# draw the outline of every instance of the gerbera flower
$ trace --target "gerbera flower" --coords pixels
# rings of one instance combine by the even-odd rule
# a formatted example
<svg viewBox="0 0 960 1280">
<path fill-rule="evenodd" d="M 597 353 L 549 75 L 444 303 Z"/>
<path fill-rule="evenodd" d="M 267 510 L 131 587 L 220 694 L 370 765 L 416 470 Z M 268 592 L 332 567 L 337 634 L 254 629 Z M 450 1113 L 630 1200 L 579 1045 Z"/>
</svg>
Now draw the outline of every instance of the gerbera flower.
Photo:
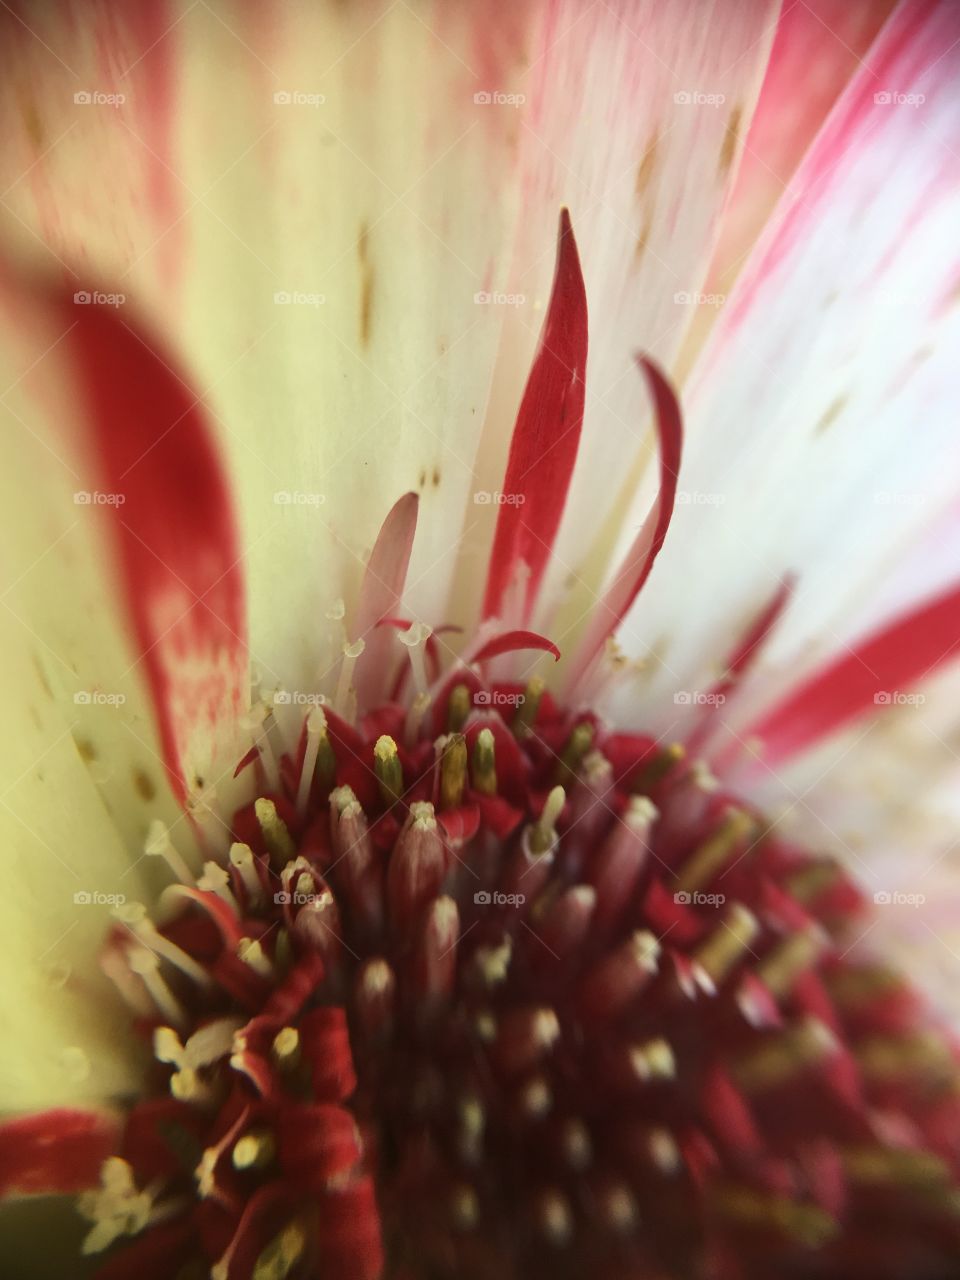
<svg viewBox="0 0 960 1280">
<path fill-rule="evenodd" d="M 952 952 L 939 801 L 946 708 L 960 625 L 955 556 L 956 253 L 960 32 L 952 3 L 908 0 L 900 6 L 646 3 L 605 5 L 339 6 L 293 9 L 85 5 L 7 14 L 17 59 L 6 82 L 13 157 L 1 272 L 13 465 L 3 509 L 13 556 L 6 593 L 5 990 L 0 1186 L 9 1196 L 79 1193 L 75 1231 L 8 1205 L 14 1275 L 78 1273 L 92 1258 L 106 1280 L 514 1277 L 876 1277 L 946 1280 L 960 1257 L 960 1076 L 936 959 Z M 911 957 L 937 1011 L 887 961 L 877 939 Z M 805 57 L 818 66 L 809 100 L 794 85 Z M 766 173 L 789 184 L 772 214 Z M 680 395 L 664 370 L 695 365 Z"/>
</svg>

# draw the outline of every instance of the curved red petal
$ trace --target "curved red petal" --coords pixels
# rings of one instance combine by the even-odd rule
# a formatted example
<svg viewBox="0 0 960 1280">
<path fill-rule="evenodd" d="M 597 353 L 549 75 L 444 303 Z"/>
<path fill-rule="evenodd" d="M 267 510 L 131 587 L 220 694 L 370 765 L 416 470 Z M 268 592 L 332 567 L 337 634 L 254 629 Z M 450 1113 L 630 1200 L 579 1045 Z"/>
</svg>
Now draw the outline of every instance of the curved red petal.
<svg viewBox="0 0 960 1280">
<path fill-rule="evenodd" d="M 606 639 L 625 617 L 648 577 L 665 539 L 673 514 L 683 446 L 682 413 L 675 393 L 664 375 L 650 359 L 639 355 L 636 360 L 646 376 L 654 403 L 656 426 L 660 456 L 660 485 L 657 497 L 625 559 L 593 616 L 574 665 L 576 674 L 581 674 L 596 655 Z"/>
<path fill-rule="evenodd" d="M 551 653 L 556 661 L 562 654 L 554 643 L 536 632 L 525 630 L 511 630 L 496 636 L 482 646 L 473 656 L 472 662 L 481 663 L 510 652 L 527 649 L 537 649 Z"/>
<path fill-rule="evenodd" d="M 121 1127 L 119 1119 L 109 1113 L 62 1109 L 56 1109 L 7 1120 L 0 1125 L 0 1196 L 62 1193 L 75 1193 L 98 1184 L 101 1164 L 117 1149 Z"/>
<path fill-rule="evenodd" d="M 58 293 L 50 298 L 67 333 L 65 343 L 73 355 L 86 418 L 104 489 L 119 500 L 110 508 L 127 609 L 153 698 L 167 768 L 178 797 L 185 801 L 190 772 L 208 759 L 218 725 L 236 716 L 244 705 L 247 665 L 245 600 L 238 539 L 227 484 L 211 428 L 196 395 L 156 336 L 106 306 L 75 307 L 71 297 Z"/>
<path fill-rule="evenodd" d="M 745 731 L 744 738 L 758 738 L 762 743 L 762 758 L 772 766 L 802 751 L 861 715 L 889 703 L 895 693 L 906 690 L 950 660 L 960 659 L 960 585 L 890 623 L 821 669 Z"/>
<path fill-rule="evenodd" d="M 556 268 L 551 298 L 538 350 L 525 388 L 511 442 L 502 493 L 510 500 L 500 507 L 485 592 L 483 617 L 502 615 L 521 563 L 529 573 L 519 621 L 529 620 L 561 519 L 577 455 L 583 419 L 588 335 L 586 298 L 579 258 L 568 211 L 561 211 Z"/>
</svg>

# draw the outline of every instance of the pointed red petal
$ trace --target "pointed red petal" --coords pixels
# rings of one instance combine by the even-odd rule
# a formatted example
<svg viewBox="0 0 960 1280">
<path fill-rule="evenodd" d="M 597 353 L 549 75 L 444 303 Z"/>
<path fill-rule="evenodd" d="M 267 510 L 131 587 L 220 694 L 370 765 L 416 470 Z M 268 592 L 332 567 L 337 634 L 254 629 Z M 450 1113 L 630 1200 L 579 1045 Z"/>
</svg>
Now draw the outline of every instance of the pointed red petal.
<svg viewBox="0 0 960 1280">
<path fill-rule="evenodd" d="M 473 657 L 473 662 L 481 663 L 507 653 L 525 649 L 536 649 L 550 652 L 557 661 L 561 655 L 560 651 L 553 642 L 535 632 L 524 630 L 512 630 L 501 634 L 488 641 Z"/>
<path fill-rule="evenodd" d="M 8 1120 L 0 1124 L 0 1196 L 61 1193 L 75 1193 L 98 1184 L 101 1163 L 117 1150 L 121 1125 L 118 1118 L 107 1113 L 62 1109 L 56 1109 Z"/>
<path fill-rule="evenodd" d="M 500 509 L 487 579 L 483 617 L 501 615 L 521 562 L 529 569 L 520 621 L 528 621 L 561 519 L 577 453 L 583 419 L 587 349 L 587 305 L 579 258 L 567 209 L 561 212 L 556 269 L 551 298 L 538 350 L 525 389 L 512 438 L 502 493 L 509 499 Z"/>
<path fill-rule="evenodd" d="M 59 293 L 53 300 L 75 362 L 88 425 L 104 488 L 123 502 L 110 508 L 128 612 L 154 701 L 166 765 L 178 798 L 185 799 L 187 774 L 208 758 L 217 725 L 233 719 L 244 704 L 247 666 L 245 602 L 240 550 L 226 481 L 211 428 L 195 394 L 155 336 L 105 305 L 78 307 Z"/>
<path fill-rule="evenodd" d="M 683 432 L 680 406 L 670 384 L 655 364 L 646 357 L 638 356 L 638 363 L 646 375 L 654 403 L 660 458 L 660 488 L 656 499 L 624 561 L 594 614 L 574 664 L 575 672 L 580 675 L 596 655 L 606 639 L 624 618 L 646 581 L 665 539 L 673 513 L 682 454 Z"/>
<path fill-rule="evenodd" d="M 745 738 L 758 737 L 763 744 L 763 759 L 772 766 L 792 756 L 865 713 L 889 704 L 894 694 L 903 692 L 950 660 L 960 659 L 960 585 L 884 627 L 812 676 L 744 733 Z"/>
</svg>

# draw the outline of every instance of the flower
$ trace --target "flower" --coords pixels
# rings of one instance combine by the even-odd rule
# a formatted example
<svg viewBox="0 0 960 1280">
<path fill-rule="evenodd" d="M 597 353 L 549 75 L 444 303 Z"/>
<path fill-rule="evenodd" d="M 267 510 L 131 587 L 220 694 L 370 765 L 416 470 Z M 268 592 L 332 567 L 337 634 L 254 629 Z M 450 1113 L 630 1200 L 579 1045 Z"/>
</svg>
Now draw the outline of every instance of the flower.
<svg viewBox="0 0 960 1280">
<path fill-rule="evenodd" d="M 949 3 L 796 8 L 781 17 L 760 0 L 704 12 L 696 5 L 521 5 L 515 13 L 334 7 L 276 20 L 259 9 L 78 6 L 66 50 L 62 15 L 9 16 L 32 51 L 11 81 L 22 126 L 2 270 L 10 410 L 25 459 L 3 506 L 18 560 L 7 592 L 11 849 L 2 938 L 15 982 L 4 1062 L 13 1117 L 0 1127 L 0 1189 L 79 1192 L 83 1256 L 105 1255 L 100 1276 L 583 1276 L 949 1276 L 959 1250 L 957 1046 L 909 983 L 867 949 L 867 935 L 898 937 L 883 916 L 923 907 L 924 889 L 894 880 L 884 843 L 845 849 L 858 874 L 788 829 L 776 809 L 818 791 L 815 813 L 834 848 L 843 793 L 802 772 L 816 746 L 820 773 L 869 779 L 894 762 L 905 837 L 945 850 L 920 824 L 938 730 L 914 714 L 951 673 L 960 605 L 952 557 L 932 555 L 953 528 L 955 278 L 929 244 L 954 250 L 957 20 Z M 703 289 L 697 287 L 776 32 L 748 148 L 774 137 L 791 186 L 725 303 L 722 295 L 756 229 L 759 151 Z M 810 43 L 824 59 L 824 84 L 791 129 L 781 129 L 784 78 Z M 553 285 L 542 285 L 546 222 L 561 209 Z M 663 365 L 688 361 L 713 329 L 679 401 Z M 881 720 L 894 742 L 871 759 L 858 742 Z M 224 49 L 261 69 L 237 92 Z M 659 462 L 634 459 L 649 409 Z M 34 1240 L 22 1261 L 55 1270 L 51 1249 Z M 61 259 L 69 285 L 33 260 L 41 246 Z M 947 922 L 916 914 L 939 951 Z M 898 754 L 904 716 L 916 751 Z"/>
</svg>

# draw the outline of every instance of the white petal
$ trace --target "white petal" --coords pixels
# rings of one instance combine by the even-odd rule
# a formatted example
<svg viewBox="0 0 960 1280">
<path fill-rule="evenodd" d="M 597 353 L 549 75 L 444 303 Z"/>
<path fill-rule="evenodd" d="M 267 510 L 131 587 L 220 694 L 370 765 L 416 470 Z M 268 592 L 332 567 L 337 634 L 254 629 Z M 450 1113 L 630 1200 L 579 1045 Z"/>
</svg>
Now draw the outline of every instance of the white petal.
<svg viewBox="0 0 960 1280">
<path fill-rule="evenodd" d="M 668 721 L 674 689 L 706 689 L 742 630 L 788 570 L 798 573 L 798 589 L 761 665 L 773 694 L 863 628 L 858 615 L 889 573 L 890 561 L 954 492 L 960 444 L 955 421 L 960 315 L 955 296 L 960 165 L 954 143 L 960 119 L 955 83 L 960 60 L 954 7 L 944 3 L 917 14 L 909 4 L 891 25 L 872 61 L 842 101 L 799 172 L 784 206 L 721 319 L 689 394 L 687 449 L 675 522 L 648 586 L 620 638 L 631 653 L 654 653 L 643 704 Z"/>
</svg>

